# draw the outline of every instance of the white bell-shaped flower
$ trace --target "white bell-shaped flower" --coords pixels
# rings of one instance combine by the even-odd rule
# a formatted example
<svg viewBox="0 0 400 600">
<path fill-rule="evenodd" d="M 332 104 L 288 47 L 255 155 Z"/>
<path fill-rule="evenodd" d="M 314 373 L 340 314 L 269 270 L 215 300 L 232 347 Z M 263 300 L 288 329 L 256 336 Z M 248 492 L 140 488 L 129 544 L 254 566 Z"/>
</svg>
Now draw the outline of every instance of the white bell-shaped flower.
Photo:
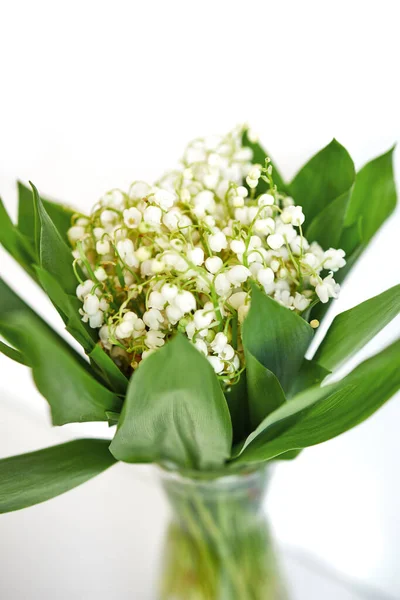
<svg viewBox="0 0 400 600">
<path fill-rule="evenodd" d="M 162 212 L 160 207 L 156 206 L 148 206 L 145 210 L 143 216 L 144 221 L 149 225 L 153 227 L 157 227 L 161 222 Z"/>
<path fill-rule="evenodd" d="M 145 197 L 149 194 L 151 190 L 151 186 L 145 182 L 141 181 L 135 181 L 131 186 L 129 190 L 129 196 L 132 200 L 136 200 L 141 199 Z"/>
<path fill-rule="evenodd" d="M 131 207 L 123 211 L 123 214 L 124 222 L 127 227 L 131 229 L 137 228 L 140 224 L 142 220 L 142 213 L 135 207 Z"/>
<path fill-rule="evenodd" d="M 179 307 L 172 305 L 170 305 L 166 307 L 166 316 L 168 321 L 171 325 L 175 325 L 183 317 L 183 313 Z"/>
<path fill-rule="evenodd" d="M 257 276 L 257 280 L 262 284 L 260 285 L 266 286 L 272 283 L 273 283 L 275 276 L 274 271 L 269 267 L 265 267 L 267 268 L 262 268 L 258 270 Z"/>
<path fill-rule="evenodd" d="M 100 306 L 100 302 L 98 297 L 94 294 L 89 293 L 84 299 L 83 308 L 86 314 L 90 316 L 94 316 L 98 311 Z"/>
<path fill-rule="evenodd" d="M 85 227 L 77 225 L 75 225 L 68 230 L 68 237 L 71 243 L 79 241 L 83 239 L 85 235 L 86 231 L 85 232 Z"/>
<path fill-rule="evenodd" d="M 222 360 L 227 361 L 231 360 L 234 357 L 235 353 L 234 349 L 230 344 L 226 344 L 222 350 L 219 354 L 219 356 Z"/>
<path fill-rule="evenodd" d="M 279 234 L 272 234 L 268 236 L 267 240 L 268 246 L 274 250 L 277 250 L 283 246 L 285 242 L 285 241 L 282 235 L 278 233 Z"/>
<path fill-rule="evenodd" d="M 90 293 L 94 285 L 94 283 L 92 280 L 88 279 L 82 283 L 77 286 L 76 290 L 76 294 L 79 299 L 82 300 Z"/>
<path fill-rule="evenodd" d="M 132 335 L 134 328 L 134 322 L 129 320 L 123 320 L 122 322 L 118 324 L 115 330 L 115 334 L 117 338 L 122 339 L 130 338 Z"/>
<path fill-rule="evenodd" d="M 172 209 L 165 213 L 162 217 L 162 221 L 165 226 L 172 232 L 173 231 L 177 231 L 178 229 L 179 223 L 182 217 L 182 213 L 177 209 Z"/>
<path fill-rule="evenodd" d="M 164 338 L 165 334 L 158 330 L 149 330 L 146 334 L 144 341 L 147 347 L 151 349 L 154 349 L 163 346 L 165 342 Z"/>
<path fill-rule="evenodd" d="M 213 257 L 208 257 L 205 262 L 205 266 L 208 271 L 213 274 L 215 274 L 222 268 L 223 264 L 223 262 L 221 258 L 216 256 L 211 256 Z"/>
<path fill-rule="evenodd" d="M 164 318 L 160 310 L 153 308 L 147 310 L 143 315 L 143 321 L 150 329 L 159 330 L 164 320 Z"/>
<path fill-rule="evenodd" d="M 302 312 L 307 309 L 310 303 L 310 300 L 308 299 L 303 295 L 297 292 L 296 293 L 293 302 L 294 307 L 299 311 Z"/>
<path fill-rule="evenodd" d="M 187 254 L 188 258 L 194 265 L 199 266 L 203 264 L 204 260 L 204 251 L 203 249 L 199 247 L 195 247 L 188 250 Z"/>
<path fill-rule="evenodd" d="M 164 309 L 165 305 L 167 301 L 163 295 L 160 291 L 154 290 L 149 294 L 148 301 L 148 307 L 150 308 L 154 308 L 160 310 Z"/>
<path fill-rule="evenodd" d="M 327 303 L 330 298 L 337 298 L 340 290 L 340 286 L 333 278 L 332 274 L 330 274 L 322 280 L 316 286 L 315 291 L 322 303 Z"/>
<path fill-rule="evenodd" d="M 274 196 L 268 193 L 263 193 L 265 194 L 260 195 L 257 202 L 259 207 L 271 206 L 275 204 L 275 200 Z"/>
<path fill-rule="evenodd" d="M 208 241 L 210 248 L 213 252 L 219 252 L 224 249 L 228 248 L 228 243 L 225 235 L 222 231 L 218 231 L 208 236 Z"/>
<path fill-rule="evenodd" d="M 89 324 L 91 328 L 96 329 L 101 327 L 104 321 L 104 314 L 102 310 L 98 310 L 95 314 L 90 316 L 89 319 Z"/>
<path fill-rule="evenodd" d="M 195 342 L 194 343 L 195 347 L 205 356 L 208 356 L 208 348 L 206 343 L 204 340 L 197 338 Z"/>
<path fill-rule="evenodd" d="M 213 368 L 216 374 L 217 373 L 218 374 L 222 372 L 224 368 L 224 364 L 222 360 L 219 357 L 210 355 L 212 356 L 207 356 L 207 358 Z"/>
<path fill-rule="evenodd" d="M 212 311 L 208 311 L 204 309 L 200 309 L 195 312 L 193 317 L 196 329 L 201 330 L 209 327 L 215 318 L 215 313 Z"/>
<path fill-rule="evenodd" d="M 345 258 L 345 252 L 341 249 L 337 249 L 330 248 L 329 250 L 325 251 L 323 260 L 324 268 L 328 269 L 334 272 L 345 266 L 346 262 Z"/>
<path fill-rule="evenodd" d="M 107 239 L 103 239 L 96 242 L 96 252 L 100 255 L 104 255 L 109 253 L 111 248 L 110 243 Z"/>
<path fill-rule="evenodd" d="M 178 293 L 178 288 L 177 286 L 172 284 L 167 283 L 162 286 L 161 290 L 161 294 L 165 302 L 172 302 Z"/>
<path fill-rule="evenodd" d="M 211 342 L 211 346 L 213 350 L 216 354 L 219 354 L 224 348 L 227 344 L 228 343 L 228 339 L 226 335 L 222 332 L 218 332 L 215 337 L 213 341 Z"/>
<path fill-rule="evenodd" d="M 214 283 L 215 289 L 218 295 L 224 297 L 228 294 L 231 288 L 231 283 L 228 278 L 226 274 L 222 273 L 220 273 L 215 276 Z"/>
<path fill-rule="evenodd" d="M 230 243 L 230 249 L 236 254 L 242 254 L 245 252 L 246 248 L 245 242 L 242 240 L 232 240 Z"/>
<path fill-rule="evenodd" d="M 180 290 L 173 300 L 174 305 L 179 308 L 183 315 L 195 310 L 196 308 L 196 299 L 194 295 L 190 292 L 186 290 Z"/>
<path fill-rule="evenodd" d="M 176 202 L 177 198 L 176 194 L 170 191 L 163 189 L 157 189 L 151 197 L 151 201 L 153 202 L 163 210 L 166 211 L 173 207 L 174 203 Z"/>
<path fill-rule="evenodd" d="M 281 214 L 281 219 L 283 223 L 298 226 L 302 225 L 304 223 L 305 219 L 301 206 L 290 205 L 285 208 L 284 209 Z"/>
<path fill-rule="evenodd" d="M 248 268 L 243 265 L 235 265 L 228 270 L 226 274 L 228 280 L 231 284 L 235 286 L 245 282 L 251 276 L 251 272 Z"/>
</svg>

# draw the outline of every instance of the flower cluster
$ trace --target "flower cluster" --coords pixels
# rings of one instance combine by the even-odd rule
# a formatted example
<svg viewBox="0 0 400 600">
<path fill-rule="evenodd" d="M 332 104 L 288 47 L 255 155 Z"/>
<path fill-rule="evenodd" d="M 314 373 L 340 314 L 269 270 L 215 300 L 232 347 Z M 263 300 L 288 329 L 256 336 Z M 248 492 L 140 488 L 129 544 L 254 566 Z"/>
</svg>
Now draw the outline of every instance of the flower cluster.
<svg viewBox="0 0 400 600">
<path fill-rule="evenodd" d="M 251 284 L 256 284 L 279 303 L 302 315 L 318 301 L 325 303 L 338 295 L 339 287 L 332 274 L 345 264 L 344 251 L 331 248 L 325 251 L 315 242 L 309 244 L 302 233 L 304 214 L 291 198 L 279 193 L 274 184 L 272 168 L 267 160 L 265 165 L 252 164 L 252 149 L 242 146 L 240 129 L 220 138 L 197 139 L 188 146 L 179 169 L 168 173 L 153 186 L 139 180 L 134 182 L 127 194 L 117 189 L 107 193 L 88 216 L 77 214 L 69 231 L 77 275 L 81 281 L 77 288 L 77 295 L 82 302 L 81 318 L 99 331 L 100 343 L 121 368 L 127 371 L 137 368 L 140 362 L 162 345 L 177 330 L 186 334 L 198 350 L 206 356 L 216 372 L 227 385 L 235 381 L 244 367 L 240 330 L 250 306 Z M 268 192 L 259 194 L 257 189 L 261 180 Z"/>
</svg>

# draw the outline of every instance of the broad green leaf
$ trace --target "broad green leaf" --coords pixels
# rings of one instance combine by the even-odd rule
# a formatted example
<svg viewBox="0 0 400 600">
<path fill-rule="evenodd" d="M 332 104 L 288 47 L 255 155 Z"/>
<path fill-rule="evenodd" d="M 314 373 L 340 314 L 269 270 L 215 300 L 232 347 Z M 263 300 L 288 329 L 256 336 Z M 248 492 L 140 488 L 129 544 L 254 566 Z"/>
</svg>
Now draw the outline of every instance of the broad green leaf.
<svg viewBox="0 0 400 600">
<path fill-rule="evenodd" d="M 143 361 L 131 379 L 116 434 L 110 448 L 115 457 L 126 462 L 163 462 L 168 461 L 189 469 L 210 470 L 222 467 L 225 461 L 230 455 L 232 436 L 232 427 L 228 408 L 218 380 L 210 364 L 184 336 L 178 335 Z"/>
<path fill-rule="evenodd" d="M 306 220 L 306 224 L 311 222 L 328 204 L 349 190 L 354 181 L 355 174 L 353 162 L 347 150 L 333 138 L 332 142 L 311 158 L 309 162 L 298 172 L 290 185 L 290 194 L 298 205 L 302 205 Z"/>
<path fill-rule="evenodd" d="M 324 442 L 350 429 L 365 420 L 400 389 L 400 339 L 378 354 L 363 363 L 341 381 L 327 386 L 311 388 L 300 394 L 267 417 L 245 442 L 234 462 L 249 463 L 269 460 L 289 451 L 297 450 Z"/>
<path fill-rule="evenodd" d="M 265 166 L 265 159 L 270 156 L 262 147 L 258 142 L 250 142 L 248 135 L 248 130 L 244 129 L 242 136 L 242 146 L 250 148 L 253 152 L 253 157 L 252 162 Z M 270 163 L 273 168 L 272 174 L 273 180 L 279 192 L 287 192 L 287 187 L 279 171 L 272 160 Z M 264 181 L 261 178 L 257 187 L 257 194 L 266 193 L 269 189 L 269 185 Z"/>
<path fill-rule="evenodd" d="M 344 223 L 344 219 L 350 196 L 350 189 L 332 201 L 316 215 L 309 225 L 305 221 L 305 233 L 309 242 L 317 241 L 324 249 L 337 248 L 341 237 Z"/>
<path fill-rule="evenodd" d="M 363 217 L 361 216 L 356 222 L 351 225 L 347 227 L 343 227 L 340 239 L 337 243 L 336 247 L 343 249 L 346 253 L 346 257 L 352 256 L 356 252 L 361 248 L 365 250 L 365 244 L 363 244 L 363 240 L 362 227 Z M 339 273 L 343 272 L 342 268 Z"/>
<path fill-rule="evenodd" d="M 300 369 L 286 397 L 290 399 L 299 393 L 322 382 L 330 373 L 330 371 L 317 363 L 316 361 L 304 359 Z"/>
<path fill-rule="evenodd" d="M 277 378 L 274 374 L 257 360 L 250 351 L 245 351 L 247 391 L 250 420 L 250 424 L 252 429 L 256 428 L 265 417 L 276 409 L 286 401 L 285 395 Z"/>
<path fill-rule="evenodd" d="M 46 210 L 35 186 L 32 185 L 35 207 L 40 223 L 40 264 L 43 269 L 55 277 L 60 283 L 65 291 L 70 294 L 74 294 L 77 286 L 77 280 L 73 268 L 73 260 L 72 251 L 63 240 Z"/>
<path fill-rule="evenodd" d="M 345 226 L 348 227 L 354 224 L 362 217 L 362 223 L 363 243 L 367 244 L 388 217 L 393 211 L 396 205 L 396 190 L 393 172 L 393 153 L 394 147 L 386 153 L 378 157 L 365 165 L 357 174 L 353 191 L 352 192 L 345 220 Z"/>
<path fill-rule="evenodd" d="M 276 457 L 275 456 L 276 460 L 293 460 L 301 453 L 302 449 L 298 450 L 293 450 L 283 453 Z"/>
<path fill-rule="evenodd" d="M 101 439 L 81 439 L 25 454 L 0 459 L 0 514 L 18 510 L 40 503 L 64 493 L 84 483 L 116 463 L 108 448 L 109 441 Z"/>
<path fill-rule="evenodd" d="M 362 349 L 372 338 L 396 316 L 400 313 L 400 285 L 396 285 L 388 290 L 336 316 L 327 332 L 314 357 L 314 361 L 327 369 L 332 370 L 337 368 L 358 351 Z"/>
<path fill-rule="evenodd" d="M 0 353 L 4 354 L 6 356 L 14 361 L 26 366 L 30 366 L 22 354 L 17 350 L 0 341 Z"/>
<path fill-rule="evenodd" d="M 5 249 L 30 275 L 34 276 L 32 265 L 35 261 L 35 256 L 34 252 L 30 246 L 29 242 L 18 230 L 12 222 L 7 212 L 1 199 L 0 200 L 0 243 Z"/>
<path fill-rule="evenodd" d="M 4 314 L 0 312 L 0 332 L 2 336 L 21 352 L 31 366 L 34 380 L 38 389 L 50 404 L 53 424 L 58 425 L 73 422 L 96 421 L 108 420 L 104 411 L 110 410 L 117 412 L 121 409 L 121 401 L 115 394 L 104 387 L 93 377 L 73 354 L 55 339 L 52 333 L 41 325 L 37 320 L 36 315 L 32 315 L 27 312 L 14 311 Z"/>
<path fill-rule="evenodd" d="M 22 182 L 18 182 L 18 230 L 34 243 L 35 215 L 35 211 L 33 199 L 33 193 L 31 189 L 25 186 Z M 42 198 L 43 205 L 50 218 L 53 222 L 63 240 L 68 244 L 67 230 L 71 227 L 72 217 L 75 211 L 71 208 L 59 203 L 52 201 L 48 199 Z"/>
<path fill-rule="evenodd" d="M 54 343 L 61 346 L 65 351 L 69 352 L 74 359 L 80 363 L 80 365 L 89 370 L 90 366 L 81 356 L 74 351 L 72 347 L 41 319 L 0 277 L 0 335 L 1 333 L 1 325 L 4 321 L 6 323 L 13 314 L 26 314 L 29 319 L 36 324 L 37 327 L 46 334 L 52 337 Z"/>
<path fill-rule="evenodd" d="M 289 390 L 299 370 L 306 351 L 313 337 L 313 331 L 309 324 L 298 315 L 264 294 L 257 286 L 252 285 L 251 307 L 243 325 L 243 343 L 246 348 L 256 359 L 276 376 L 285 392 Z"/>
</svg>

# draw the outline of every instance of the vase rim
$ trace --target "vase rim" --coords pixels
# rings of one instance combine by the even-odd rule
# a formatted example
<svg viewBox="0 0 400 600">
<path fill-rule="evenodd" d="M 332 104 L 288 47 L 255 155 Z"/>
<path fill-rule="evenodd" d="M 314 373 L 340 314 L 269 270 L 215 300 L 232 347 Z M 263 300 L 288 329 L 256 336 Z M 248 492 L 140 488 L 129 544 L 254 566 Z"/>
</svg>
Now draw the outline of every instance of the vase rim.
<svg viewBox="0 0 400 600">
<path fill-rule="evenodd" d="M 267 481 L 269 479 L 271 470 L 269 466 L 264 463 L 251 468 L 243 469 L 239 471 L 231 472 L 205 473 L 193 471 L 180 471 L 174 466 L 156 464 L 154 466 L 162 479 L 182 484 L 211 486 L 216 484 L 229 486 L 234 483 L 249 482 L 253 480 L 257 480 L 263 475 Z"/>
</svg>

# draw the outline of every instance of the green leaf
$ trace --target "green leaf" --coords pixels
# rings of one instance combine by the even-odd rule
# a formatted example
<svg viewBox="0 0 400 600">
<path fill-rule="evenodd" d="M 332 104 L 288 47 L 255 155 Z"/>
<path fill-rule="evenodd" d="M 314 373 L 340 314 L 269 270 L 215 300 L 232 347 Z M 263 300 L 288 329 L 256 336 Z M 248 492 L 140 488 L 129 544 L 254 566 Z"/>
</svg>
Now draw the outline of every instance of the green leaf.
<svg viewBox="0 0 400 600">
<path fill-rule="evenodd" d="M 393 211 L 396 205 L 396 190 L 393 172 L 393 153 L 394 147 L 386 153 L 376 158 L 365 165 L 359 172 L 356 177 L 354 188 L 351 196 L 345 220 L 345 226 L 348 227 L 358 222 L 362 216 L 362 227 L 363 243 L 367 244 L 388 217 Z"/>
<path fill-rule="evenodd" d="M 18 230 L 22 233 L 34 244 L 35 216 L 35 210 L 32 190 L 24 185 L 22 182 L 18 182 Z M 68 229 L 71 227 L 72 217 L 75 212 L 72 208 L 66 206 L 48 199 L 42 198 L 44 208 L 53 222 L 64 242 L 69 243 L 67 233 Z"/>
<path fill-rule="evenodd" d="M 41 319 L 0 277 L 0 335 L 1 333 L 1 325 L 3 322 L 7 323 L 9 319 L 15 314 L 26 314 L 29 319 L 35 322 L 36 326 L 47 335 L 52 337 L 54 343 L 59 345 L 84 367 L 89 367 L 88 363 L 79 355 L 74 351 L 72 347 Z"/>
<path fill-rule="evenodd" d="M 285 395 L 277 378 L 270 370 L 265 367 L 254 357 L 252 353 L 245 348 L 246 372 L 247 389 L 250 419 L 250 424 L 252 429 L 256 428 L 265 417 L 286 402 Z"/>
<path fill-rule="evenodd" d="M 234 462 L 249 463 L 269 460 L 289 451 L 297 450 L 324 442 L 352 428 L 370 416 L 400 388 L 400 339 L 378 354 L 363 363 L 341 381 L 327 386 L 311 388 L 303 392 L 268 416 L 248 438 Z"/>
<path fill-rule="evenodd" d="M 233 443 L 238 443 L 247 437 L 248 433 L 251 431 L 250 422 L 248 402 L 246 376 L 246 371 L 243 371 L 240 376 L 239 382 L 232 386 L 229 391 L 225 391 L 224 393 L 229 410 L 233 429 Z"/>
<path fill-rule="evenodd" d="M 250 148 L 253 152 L 253 157 L 252 162 L 257 163 L 264 167 L 265 165 L 265 160 L 267 157 L 271 158 L 269 154 L 262 147 L 258 142 L 251 142 L 248 137 L 248 129 L 244 129 L 242 136 L 242 146 Z M 272 160 L 270 164 L 273 168 L 272 174 L 273 180 L 279 192 L 287 192 L 287 187 L 279 171 Z M 257 188 L 257 193 L 261 194 L 269 191 L 269 185 L 264 180 L 260 179 Z"/>
<path fill-rule="evenodd" d="M 316 215 L 309 225 L 305 224 L 305 233 L 309 242 L 317 241 L 324 249 L 337 248 L 341 237 L 343 228 L 345 215 L 350 197 L 350 189 L 331 202 Z"/>
<path fill-rule="evenodd" d="M 46 210 L 35 186 L 32 184 L 35 207 L 40 223 L 39 244 L 40 242 L 40 264 L 43 269 L 55 277 L 60 283 L 65 292 L 70 294 L 74 294 L 77 286 L 77 280 L 73 268 L 73 260 L 72 251 L 63 240 Z"/>
<path fill-rule="evenodd" d="M 10 457 L 0 460 L 0 514 L 18 510 L 40 503 L 64 493 L 84 483 L 113 465 L 116 461 L 108 449 L 109 441 L 100 439 L 81 439 L 33 452 Z"/>
<path fill-rule="evenodd" d="M 346 259 L 348 263 L 348 257 L 352 256 L 356 253 L 361 254 L 360 249 L 363 251 L 365 249 L 365 245 L 363 244 L 362 223 L 363 220 L 362 215 L 357 221 L 348 227 L 344 227 L 344 223 L 340 239 L 337 243 L 336 247 L 343 249 L 346 253 Z M 342 268 L 339 272 L 341 276 L 343 272 Z"/>
<path fill-rule="evenodd" d="M 128 462 L 159 462 L 170 461 L 182 467 L 204 470 L 210 470 L 222 467 L 225 461 L 230 455 L 232 436 L 232 427 L 228 408 L 218 380 L 210 364 L 184 336 L 178 334 L 174 339 L 145 359 L 131 379 L 121 415 L 118 428 L 110 449 L 116 458 Z"/>
<path fill-rule="evenodd" d="M 62 317 L 66 326 L 67 331 L 79 342 L 88 354 L 92 351 L 98 338 L 97 331 L 90 328 L 88 324 L 83 323 L 81 319 L 78 311 L 82 304 L 77 297 L 67 294 L 57 279 L 44 269 L 37 267 L 35 269 L 39 282 Z"/>
<path fill-rule="evenodd" d="M 109 388 L 120 394 L 125 394 L 128 384 L 128 380 L 113 361 L 96 342 L 98 341 L 98 334 L 96 330 L 92 329 L 81 320 L 78 311 L 82 304 L 77 297 L 66 294 L 56 279 L 47 272 L 40 268 L 36 268 L 37 275 L 43 288 L 59 311 L 66 325 L 67 331 L 81 344 L 91 360 L 97 367 L 103 380 Z"/>
<path fill-rule="evenodd" d="M 372 338 L 396 316 L 400 313 L 400 285 L 396 285 L 388 290 L 336 316 L 327 333 L 316 352 L 314 359 L 318 364 L 332 371 L 340 366 L 349 358 L 364 347 Z"/>
<path fill-rule="evenodd" d="M 121 400 L 113 393 L 96 381 L 90 372 L 90 366 L 80 357 L 0 280 L 0 334 L 20 352 L 31 366 L 35 382 L 39 390 L 49 403 L 51 408 L 53 423 L 57 425 L 74 422 L 107 420 L 105 410 L 118 412 L 121 407 Z"/>
<path fill-rule="evenodd" d="M 299 450 L 293 450 L 283 453 L 276 457 L 275 456 L 276 460 L 294 460 L 300 454 L 302 450 L 301 449 Z"/>
<path fill-rule="evenodd" d="M 9 358 L 25 366 L 29 366 L 28 362 L 26 360 L 22 354 L 17 350 L 0 341 L 0 352 Z"/>
<path fill-rule="evenodd" d="M 290 192 L 297 204 L 302 206 L 306 219 L 306 224 L 311 222 L 329 203 L 349 190 L 354 181 L 355 173 L 353 162 L 348 152 L 340 143 L 334 140 L 311 158 L 309 162 L 298 172 L 290 185 Z"/>
<path fill-rule="evenodd" d="M 307 322 L 298 315 L 284 307 L 261 291 L 257 286 L 253 285 L 252 290 L 251 307 L 243 325 L 243 342 L 247 350 L 252 353 L 254 357 L 277 377 L 284 391 L 289 390 L 299 370 L 306 351 L 313 337 L 313 330 Z"/>
<path fill-rule="evenodd" d="M 34 276 L 32 265 L 35 261 L 35 256 L 34 252 L 31 248 L 28 240 L 20 233 L 12 222 L 7 212 L 1 199 L 0 200 L 0 242 L 8 253 L 31 275 Z"/>
<path fill-rule="evenodd" d="M 101 421 L 108 420 L 104 411 L 109 410 L 117 412 L 121 409 L 121 401 L 115 394 L 104 387 L 65 350 L 53 341 L 52 336 L 46 334 L 32 321 L 24 315 L 15 315 L 8 324 L 0 323 L 2 334 L 26 356 L 31 365 L 34 380 L 38 389 L 50 404 L 53 424 L 58 425 L 74 422 Z"/>
<path fill-rule="evenodd" d="M 113 426 L 118 424 L 120 416 L 120 413 L 112 412 L 114 411 L 106 411 L 106 414 L 108 422 L 109 427 Z"/>
<path fill-rule="evenodd" d="M 88 355 L 91 360 L 100 370 L 104 379 L 110 388 L 114 390 L 117 394 L 125 395 L 128 385 L 128 380 L 111 358 L 97 343 Z"/>
<path fill-rule="evenodd" d="M 61 347 L 63 351 L 69 353 L 73 360 L 79 364 L 89 375 L 93 377 L 94 373 L 89 363 L 79 354 L 41 318 L 0 278 L 0 335 L 11 317 L 11 320 L 15 314 L 21 314 L 25 315 L 29 321 L 34 323 L 39 330 L 39 332 L 51 337 L 54 344 Z M 15 346 L 11 339 L 14 339 L 13 334 L 9 332 L 10 338 L 10 342 Z M 27 356 L 24 356 L 24 361 L 28 362 Z"/>
<path fill-rule="evenodd" d="M 92 329 L 81 320 L 78 311 L 82 304 L 77 297 L 66 294 L 59 283 L 51 274 L 39 267 L 35 268 L 40 283 L 47 294 L 59 312 L 64 321 L 67 330 L 82 346 L 96 368 L 102 381 L 111 389 L 119 394 L 125 394 L 128 384 L 128 380 L 112 360 L 96 342 L 98 341 L 98 334 L 96 330 Z"/>
<path fill-rule="evenodd" d="M 330 373 L 330 371 L 317 363 L 316 361 L 304 359 L 298 374 L 294 380 L 291 388 L 286 397 L 290 399 L 297 394 L 322 382 Z"/>
</svg>

